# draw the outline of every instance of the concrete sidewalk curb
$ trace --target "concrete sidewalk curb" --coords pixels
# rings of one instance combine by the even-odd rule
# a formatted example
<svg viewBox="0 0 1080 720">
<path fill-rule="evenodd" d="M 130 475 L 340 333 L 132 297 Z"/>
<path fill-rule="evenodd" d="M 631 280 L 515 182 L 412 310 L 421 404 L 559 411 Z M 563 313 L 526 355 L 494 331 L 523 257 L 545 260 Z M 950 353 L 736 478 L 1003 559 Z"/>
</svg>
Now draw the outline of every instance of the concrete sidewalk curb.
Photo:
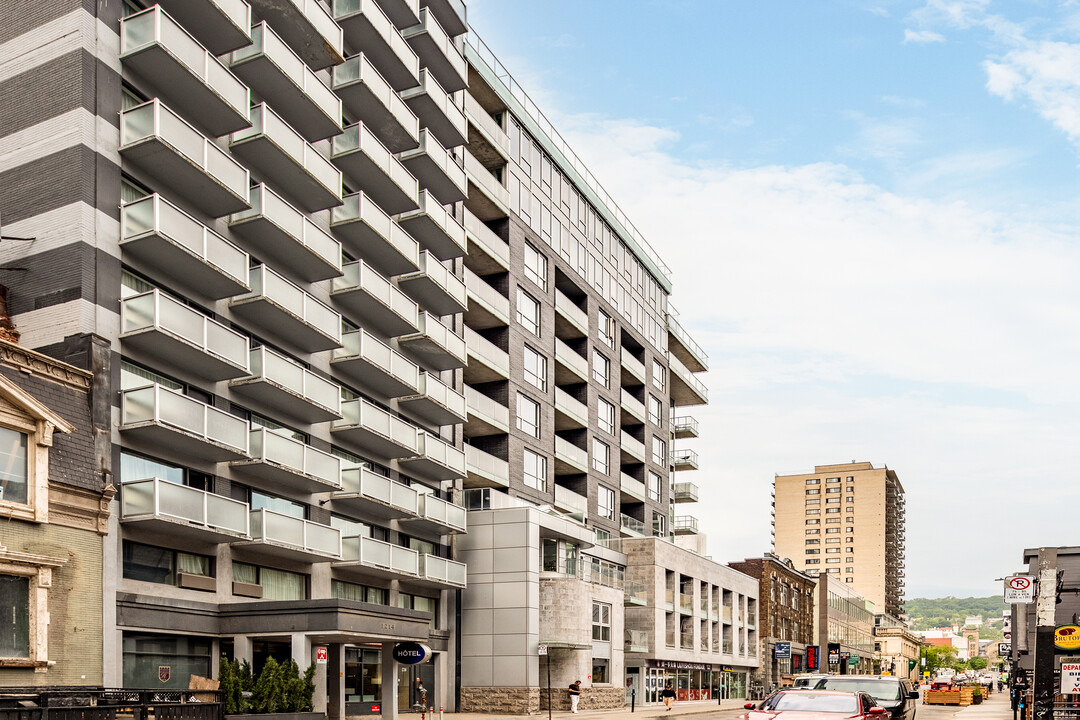
<svg viewBox="0 0 1080 720">
<path fill-rule="evenodd" d="M 743 699 L 732 699 L 719 704 L 712 701 L 704 701 L 676 703 L 669 713 L 662 705 L 638 706 L 633 713 L 627 705 L 622 708 L 585 710 L 577 712 L 577 718 L 569 711 L 555 711 L 551 713 L 552 720 L 650 720 L 657 718 L 680 718 L 743 710 L 743 706 L 747 701 Z M 525 718 L 540 720 L 546 720 L 549 713 L 542 711 L 531 715 L 514 715 L 499 713 L 444 713 L 442 719 L 434 712 L 428 720 L 518 720 Z M 418 720 L 420 715 L 413 713 L 401 713 L 400 718 L 411 720 Z"/>
</svg>

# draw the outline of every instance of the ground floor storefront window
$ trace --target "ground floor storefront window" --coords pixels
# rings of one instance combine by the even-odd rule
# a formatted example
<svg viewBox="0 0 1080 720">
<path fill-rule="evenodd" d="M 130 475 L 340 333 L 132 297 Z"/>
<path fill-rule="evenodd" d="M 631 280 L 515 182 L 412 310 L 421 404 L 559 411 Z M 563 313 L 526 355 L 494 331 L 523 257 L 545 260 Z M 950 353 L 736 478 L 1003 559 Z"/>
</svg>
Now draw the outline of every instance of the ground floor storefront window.
<svg viewBox="0 0 1080 720">
<path fill-rule="evenodd" d="M 123 636 L 123 680 L 125 688 L 156 689 L 188 689 L 191 675 L 211 677 L 211 654 L 212 642 L 210 638 L 191 636 L 125 632 Z"/>
<path fill-rule="evenodd" d="M 746 697 L 749 672 L 742 670 L 677 669 L 648 667 L 648 668 L 627 668 L 627 688 L 635 688 L 643 676 L 644 689 L 638 693 L 638 701 L 647 704 L 662 704 L 662 692 L 669 683 L 676 690 L 676 701 L 695 701 L 715 699 L 733 699 Z"/>
<path fill-rule="evenodd" d="M 375 646 L 345 646 L 345 684 L 346 716 L 380 714 L 382 704 L 389 699 L 383 693 L 384 680 L 382 672 L 381 649 Z M 429 707 L 438 707 L 441 699 L 436 697 L 435 663 L 430 662 L 417 665 L 399 665 L 397 669 L 398 675 L 398 689 L 395 701 L 399 712 L 418 712 L 423 702 Z"/>
</svg>

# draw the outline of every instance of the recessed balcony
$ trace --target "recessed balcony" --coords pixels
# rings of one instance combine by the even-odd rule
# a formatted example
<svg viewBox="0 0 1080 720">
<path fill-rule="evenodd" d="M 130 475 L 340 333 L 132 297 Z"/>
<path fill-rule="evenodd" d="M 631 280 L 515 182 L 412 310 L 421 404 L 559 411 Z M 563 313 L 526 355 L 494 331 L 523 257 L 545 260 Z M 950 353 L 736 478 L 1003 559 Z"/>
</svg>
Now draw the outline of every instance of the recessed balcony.
<svg viewBox="0 0 1080 720">
<path fill-rule="evenodd" d="M 509 432 L 509 411 L 507 407 L 470 386 L 464 387 L 467 406 L 467 418 L 463 430 L 465 437 L 475 437 L 499 434 L 505 434 Z"/>
<path fill-rule="evenodd" d="M 557 385 L 566 385 L 587 382 L 589 377 L 588 361 L 564 342 L 555 338 L 555 381 Z"/>
<path fill-rule="evenodd" d="M 695 470 L 699 469 L 699 463 L 698 454 L 691 450 L 674 450 L 672 454 L 673 469 L 676 471 Z"/>
<path fill-rule="evenodd" d="M 342 275 L 340 242 L 262 182 L 251 188 L 249 198 L 252 208 L 232 215 L 228 223 L 233 232 L 243 238 L 256 255 L 275 261 L 276 265 L 288 268 L 295 275 L 309 283 Z"/>
<path fill-rule="evenodd" d="M 673 406 L 680 407 L 706 404 L 708 400 L 708 389 L 692 372 L 688 370 L 676 356 L 670 354 L 668 359 L 671 400 Z"/>
<path fill-rule="evenodd" d="M 636 386 L 646 384 L 646 372 L 644 363 L 638 359 L 625 348 L 621 348 L 621 385 L 626 386 Z"/>
<path fill-rule="evenodd" d="M 397 214 L 418 209 L 418 182 L 401 162 L 380 142 L 372 131 L 361 123 L 356 123 L 345 128 L 342 134 L 333 138 L 331 161 L 357 185 L 363 188 L 365 197 L 372 199 L 388 214 Z"/>
<path fill-rule="evenodd" d="M 441 260 L 447 260 L 463 256 L 466 251 L 466 237 L 465 230 L 457 221 L 438 201 L 427 189 L 418 191 L 418 210 L 401 214 L 396 217 L 397 222 L 424 247 Z"/>
<path fill-rule="evenodd" d="M 345 441 L 360 449 L 363 454 L 371 452 L 382 458 L 397 458 L 414 456 L 419 452 L 418 428 L 404 420 L 393 415 L 382 408 L 364 399 L 355 399 L 342 401 L 342 419 L 333 422 L 331 429 L 332 435 Z"/>
<path fill-rule="evenodd" d="M 678 322 L 670 313 L 667 318 L 668 332 L 668 346 L 669 352 L 677 357 L 691 373 L 708 371 L 708 356 L 700 346 Z"/>
<path fill-rule="evenodd" d="M 121 391 L 120 432 L 126 436 L 146 443 L 169 448 L 172 452 L 207 462 L 215 462 L 240 459 L 248 456 L 248 426 L 244 420 L 173 390 L 156 384 Z"/>
<path fill-rule="evenodd" d="M 452 274 L 451 270 L 442 264 L 426 250 L 420 253 L 420 268 L 418 272 L 399 276 L 394 279 L 397 286 L 419 302 L 427 310 L 438 316 L 452 315 L 463 312 L 466 306 L 466 289 L 464 283 Z"/>
<path fill-rule="evenodd" d="M 401 92 L 401 99 L 411 108 L 425 128 L 432 132 L 444 147 L 451 148 L 463 145 L 468 142 L 468 128 L 464 113 L 458 102 L 442 88 L 426 68 L 422 68 L 419 73 L 420 85 Z"/>
<path fill-rule="evenodd" d="M 200 43 L 214 55 L 220 55 L 248 44 L 250 40 L 251 15 L 250 6 L 243 0 L 160 0 L 159 4 L 176 20 L 195 36 Z"/>
<path fill-rule="evenodd" d="M 691 516 L 675 516 L 672 525 L 672 529 L 675 535 L 689 535 L 698 533 L 698 518 Z"/>
<path fill-rule="evenodd" d="M 340 560 L 342 556 L 342 539 L 339 529 L 261 508 L 250 512 L 250 524 L 251 540 L 234 542 L 233 546 L 244 547 L 250 554 L 279 560 L 284 559 L 308 563 L 315 563 Z"/>
<path fill-rule="evenodd" d="M 442 204 L 452 204 L 466 199 L 467 195 L 465 173 L 463 169 L 438 141 L 427 128 L 421 128 L 419 135 L 419 148 L 399 153 L 398 157 L 408 170 L 419 182 L 420 186 L 424 188 Z M 462 230 L 462 245 L 464 245 L 464 234 Z"/>
<path fill-rule="evenodd" d="M 468 196 L 465 207 L 481 221 L 490 221 L 504 219 L 509 216 L 510 199 L 508 189 L 470 152 L 464 152 L 464 167 L 468 183 Z"/>
<path fill-rule="evenodd" d="M 176 484 L 159 478 L 151 478 L 122 484 L 120 494 L 121 524 L 150 529 L 165 537 L 201 542 L 220 543 L 248 537 L 248 506 L 244 503 L 194 488 Z"/>
<path fill-rule="evenodd" d="M 421 583 L 442 587 L 454 587 L 462 589 L 466 587 L 467 569 L 467 564 L 424 553 L 420 558 L 419 574 Z"/>
<path fill-rule="evenodd" d="M 588 427 L 589 414 L 587 405 L 579 401 L 560 388 L 556 386 L 554 398 L 555 418 L 555 427 L 556 431 Z"/>
<path fill-rule="evenodd" d="M 468 88 L 468 72 L 466 62 L 462 54 L 431 12 L 426 8 L 421 8 L 419 24 L 402 31 L 402 35 L 420 59 L 420 63 L 427 68 L 446 91 L 451 93 Z"/>
<path fill-rule="evenodd" d="M 249 451 L 252 458 L 233 462 L 231 466 L 259 478 L 259 487 L 283 494 L 298 493 L 309 494 L 341 490 L 341 462 L 339 458 L 291 437 L 279 434 L 262 427 L 252 427 L 249 436 Z"/>
<path fill-rule="evenodd" d="M 331 229 L 350 253 L 363 258 L 387 277 L 415 271 L 419 268 L 419 247 L 417 242 L 371 199 L 362 193 L 355 193 L 343 197 L 344 204 L 331 212 Z"/>
<path fill-rule="evenodd" d="M 463 377 L 465 383 L 475 385 L 486 382 L 494 382 L 509 379 L 509 354 L 476 332 L 472 328 L 465 326 L 464 332 L 468 355 L 468 363 L 464 370 Z"/>
<path fill-rule="evenodd" d="M 574 445 L 560 436 L 555 437 L 555 458 L 554 467 L 556 475 L 571 475 L 588 473 L 589 468 L 587 451 Z"/>
<path fill-rule="evenodd" d="M 555 289 L 555 331 L 558 338 L 569 339 L 588 337 L 589 333 L 589 325 L 587 313 L 582 310 L 560 290 Z"/>
<path fill-rule="evenodd" d="M 252 127 L 232 134 L 229 146 L 233 154 L 243 159 L 248 166 L 261 174 L 295 205 L 307 213 L 342 205 L 342 173 L 264 102 L 251 107 Z"/>
<path fill-rule="evenodd" d="M 341 347 L 341 316 L 336 312 L 266 266 L 262 265 L 250 269 L 251 292 L 233 298 L 229 303 L 232 311 L 258 327 L 296 347 L 311 353 Z"/>
<path fill-rule="evenodd" d="M 365 54 L 395 91 L 401 91 L 415 86 L 418 82 L 419 60 L 399 31 L 374 0 L 333 0 L 333 15 L 344 31 L 351 47 Z"/>
<path fill-rule="evenodd" d="M 121 131 L 119 152 L 123 159 L 146 173 L 158 183 L 188 200 L 204 213 L 216 218 L 248 208 L 248 170 L 156 98 L 121 113 Z"/>
<path fill-rule="evenodd" d="M 498 167 L 510 162 L 510 145 L 508 136 L 502 126 L 479 102 L 470 92 L 464 94 L 464 113 L 469 126 L 467 139 L 471 151 L 485 167 Z"/>
<path fill-rule="evenodd" d="M 509 488 L 509 466 L 508 462 L 471 445 L 465 445 L 467 475 L 463 483 L 464 488 Z"/>
<path fill-rule="evenodd" d="M 645 444 L 638 440 L 625 431 L 620 431 L 620 445 L 621 463 L 627 464 L 644 463 L 646 458 Z"/>
<path fill-rule="evenodd" d="M 163 275 L 184 288 L 213 299 L 220 299 L 248 291 L 248 254 L 158 195 L 154 194 L 122 206 L 120 246 L 126 259 L 131 259 L 154 270 L 154 274 Z"/>
<path fill-rule="evenodd" d="M 440 24 L 451 37 L 455 37 L 468 31 L 465 3 L 460 0 L 421 0 L 421 6 L 425 8 L 437 18 Z"/>
<path fill-rule="evenodd" d="M 341 132 L 342 102 L 283 40 L 263 21 L 251 28 L 252 44 L 231 53 L 227 61 L 232 71 L 279 111 L 284 120 L 308 142 L 321 140 Z"/>
<path fill-rule="evenodd" d="M 399 347 L 408 351 L 435 370 L 449 370 L 463 367 L 467 364 L 466 341 L 440 322 L 436 317 L 422 310 L 419 315 L 419 332 L 414 335 L 404 336 L 398 339 Z"/>
<path fill-rule="evenodd" d="M 344 309 L 349 317 L 376 328 L 388 336 L 395 337 L 417 332 L 420 323 L 417 303 L 363 260 L 346 264 L 343 268 L 343 277 L 333 279 L 331 297 L 335 304 Z"/>
<path fill-rule="evenodd" d="M 405 151 L 418 146 L 419 121 L 414 112 L 382 76 L 366 56 L 361 53 L 351 57 L 344 63 L 334 68 L 332 86 L 346 107 L 365 127 L 369 128 L 386 148 L 393 153 Z"/>
<path fill-rule="evenodd" d="M 432 375 L 420 372 L 418 386 L 419 394 L 403 397 L 398 400 L 398 407 L 408 411 L 425 421 L 437 427 L 456 424 L 464 422 L 467 414 L 465 396 Z"/>
<path fill-rule="evenodd" d="M 349 376 L 353 381 L 370 388 L 382 395 L 391 398 L 415 394 L 418 390 L 420 372 L 418 366 L 404 355 L 364 330 L 343 333 L 343 347 L 334 351 L 331 367 Z"/>
<path fill-rule="evenodd" d="M 620 527 L 623 536 L 636 537 L 642 537 L 646 536 L 646 531 L 644 522 L 631 516 L 624 514 L 620 514 Z"/>
<path fill-rule="evenodd" d="M 248 0 L 258 16 L 269 23 L 312 70 L 319 70 L 344 62 L 344 43 L 342 30 L 324 4 L 318 0 Z"/>
<path fill-rule="evenodd" d="M 579 515 L 587 515 L 588 511 L 588 498 L 565 487 L 556 484 L 554 495 L 554 507 L 562 512 Z"/>
<path fill-rule="evenodd" d="M 404 577 L 415 578 L 419 576 L 419 555 L 417 551 L 365 536 L 351 536 L 343 538 L 343 561 L 335 563 L 333 567 L 337 574 L 360 578 L 372 576 L 391 579 Z"/>
<path fill-rule="evenodd" d="M 416 24 L 419 20 L 419 4 L 418 0 L 378 0 L 380 7 L 387 16 L 399 30 Z"/>
<path fill-rule="evenodd" d="M 672 432 L 675 439 L 682 439 L 695 438 L 699 437 L 698 419 L 690 416 L 676 416 L 672 422 Z"/>
<path fill-rule="evenodd" d="M 415 528 L 431 533 L 445 534 L 450 533 L 465 533 L 467 529 L 467 512 L 464 507 L 439 498 L 430 493 L 422 493 L 419 497 L 419 512 L 417 517 L 405 519 L 404 524 L 411 529 Z"/>
<path fill-rule="evenodd" d="M 120 32 L 120 58 L 124 65 L 150 85 L 156 93 L 215 137 L 250 126 L 248 110 L 250 104 L 248 87 L 158 5 L 121 19 Z"/>
<path fill-rule="evenodd" d="M 638 502 L 645 502 L 648 497 L 645 483 L 625 473 L 620 473 L 620 488 L 623 498 L 621 502 L 623 504 Z"/>
<path fill-rule="evenodd" d="M 464 452 L 435 436 L 425 432 L 420 432 L 418 438 L 419 455 L 398 460 L 399 467 L 409 474 L 430 480 L 445 481 L 464 477 L 466 473 L 466 464 Z"/>
<path fill-rule="evenodd" d="M 263 346 L 250 350 L 250 376 L 230 381 L 230 387 L 234 392 L 303 423 L 312 424 L 340 418 L 340 386 L 316 374 L 268 347 Z"/>
<path fill-rule="evenodd" d="M 385 520 L 391 520 L 417 517 L 419 513 L 419 494 L 416 489 L 362 467 L 343 469 L 341 475 L 342 489 L 331 496 L 334 507 Z"/>
<path fill-rule="evenodd" d="M 466 266 L 479 276 L 508 272 L 510 268 L 509 245 L 471 212 L 467 208 L 463 208 L 463 225 L 465 229 L 468 247 L 464 261 Z"/>
<path fill-rule="evenodd" d="M 207 380 L 220 381 L 248 374 L 248 338 L 213 320 L 187 305 L 155 289 L 151 291 L 121 299 L 121 340 L 125 354 L 134 351 L 163 363 L 181 367 Z"/>
<path fill-rule="evenodd" d="M 464 271 L 465 284 L 467 291 L 467 306 L 464 317 L 464 321 L 467 326 L 477 330 L 505 326 L 509 325 L 509 299 L 465 266 Z"/>
<path fill-rule="evenodd" d="M 621 391 L 621 401 L 620 420 L 622 425 L 631 425 L 644 424 L 646 420 L 646 412 L 645 405 L 624 388 Z"/>
<path fill-rule="evenodd" d="M 693 483 L 684 482 L 682 483 L 674 483 L 672 497 L 673 502 L 678 503 L 689 503 L 698 502 L 699 496 L 699 491 L 698 486 Z"/>
</svg>

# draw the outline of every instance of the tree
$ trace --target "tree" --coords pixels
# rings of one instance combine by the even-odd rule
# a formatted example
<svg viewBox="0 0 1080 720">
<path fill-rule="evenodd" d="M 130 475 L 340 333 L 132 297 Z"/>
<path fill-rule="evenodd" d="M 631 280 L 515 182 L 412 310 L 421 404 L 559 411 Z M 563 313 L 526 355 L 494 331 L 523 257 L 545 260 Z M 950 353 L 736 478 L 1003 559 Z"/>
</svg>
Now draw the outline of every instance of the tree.
<svg viewBox="0 0 1080 720">
<path fill-rule="evenodd" d="M 938 669 L 945 667 L 955 668 L 960 664 L 956 659 L 957 648 L 950 646 L 923 646 L 920 651 L 920 657 L 926 661 L 922 668 L 926 671 L 935 674 Z"/>
<path fill-rule="evenodd" d="M 988 665 L 988 661 L 986 658 L 978 657 L 974 657 L 969 659 L 968 663 L 969 667 L 973 670 L 980 670 L 985 669 Z"/>
</svg>

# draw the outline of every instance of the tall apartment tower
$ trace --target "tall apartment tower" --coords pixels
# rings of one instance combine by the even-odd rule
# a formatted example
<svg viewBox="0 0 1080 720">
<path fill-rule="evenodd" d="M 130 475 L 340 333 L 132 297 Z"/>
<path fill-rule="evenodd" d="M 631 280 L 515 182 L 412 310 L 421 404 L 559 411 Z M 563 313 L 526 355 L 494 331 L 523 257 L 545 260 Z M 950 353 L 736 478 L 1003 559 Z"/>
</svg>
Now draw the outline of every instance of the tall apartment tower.
<svg viewBox="0 0 1080 720">
<path fill-rule="evenodd" d="M 896 472 L 885 467 L 875 468 L 868 462 L 816 466 L 812 474 L 775 476 L 773 496 L 773 552 L 792 560 L 796 568 L 810 575 L 828 574 L 852 586 L 855 592 L 873 602 L 878 611 L 898 616 L 903 599 L 905 532 L 905 506 L 904 491 Z"/>
</svg>

